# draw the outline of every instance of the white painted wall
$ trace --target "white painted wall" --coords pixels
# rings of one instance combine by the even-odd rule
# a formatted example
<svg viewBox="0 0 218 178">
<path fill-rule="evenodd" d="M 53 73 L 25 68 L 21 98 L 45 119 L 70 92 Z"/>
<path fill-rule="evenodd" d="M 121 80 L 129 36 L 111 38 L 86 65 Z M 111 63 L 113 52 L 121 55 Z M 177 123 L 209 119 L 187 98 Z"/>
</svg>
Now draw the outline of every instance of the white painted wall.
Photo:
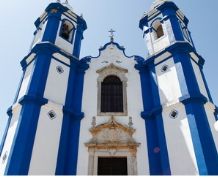
<svg viewBox="0 0 218 178">
<path fill-rule="evenodd" d="M 25 95 L 28 89 L 30 82 L 33 72 L 35 64 L 35 61 L 34 61 L 28 66 L 27 66 L 24 76 L 21 86 L 18 97 L 17 101 L 18 100 Z"/>
<path fill-rule="evenodd" d="M 154 53 L 157 53 L 163 50 L 168 46 L 170 45 L 170 42 L 167 35 L 164 35 L 164 36 L 158 39 L 153 41 L 153 45 Z"/>
<path fill-rule="evenodd" d="M 88 161 L 89 155 L 87 147 L 86 148 L 84 144 L 88 142 L 92 138 L 89 130 L 91 127 L 92 117 L 96 116 L 97 125 L 107 122 L 110 116 L 97 116 L 97 81 L 98 75 L 96 72 L 97 70 L 109 65 L 112 63 L 117 66 L 128 70 L 126 77 L 128 78 L 127 85 L 127 100 L 128 116 L 115 116 L 116 121 L 121 123 L 127 125 L 129 121 L 129 116 L 133 117 L 133 127 L 137 130 L 133 136 L 137 142 L 142 143 L 138 149 L 137 154 L 137 171 L 139 175 L 149 175 L 149 168 L 147 148 L 146 132 L 145 127 L 145 122 L 140 116 L 141 111 L 143 111 L 143 107 L 141 90 L 140 77 L 138 71 L 134 68 L 135 62 L 133 58 L 129 59 L 124 56 L 123 52 L 113 45 L 108 45 L 106 49 L 102 51 L 100 57 L 96 58 L 97 59 L 93 58 L 90 64 L 90 68 L 86 72 L 84 82 L 84 90 L 83 95 L 82 110 L 85 114 L 85 116 L 81 122 L 78 159 L 77 172 L 78 175 L 88 175 Z"/>
<path fill-rule="evenodd" d="M 12 109 L 12 114 L 13 114 L 8 131 L 4 146 L 2 152 L 0 159 L 0 175 L 4 175 L 4 172 L 8 161 L 8 157 L 10 153 L 12 144 L 13 144 L 14 138 L 17 128 L 17 127 L 19 120 L 20 113 L 21 109 L 21 105 L 19 104 L 15 104 Z M 6 152 L 7 152 L 7 158 L 4 163 L 3 161 L 3 158 Z"/>
<path fill-rule="evenodd" d="M 49 100 L 58 104 L 64 105 L 65 103 L 66 94 L 67 90 L 69 74 L 69 67 L 56 60 L 52 58 L 49 70 L 47 81 L 44 94 L 44 98 L 49 99 Z M 63 68 L 64 72 L 60 74 L 61 73 L 58 73 L 56 68 L 57 66 L 61 66 Z"/>
<path fill-rule="evenodd" d="M 159 90 L 160 100 L 161 104 L 171 104 L 176 103 L 179 101 L 179 97 L 183 96 L 182 95 L 179 82 L 177 70 L 173 60 L 173 58 L 172 58 L 156 66 L 155 68 Z M 168 70 L 166 72 L 162 72 L 162 67 L 164 66 L 166 65 L 168 66 Z"/>
<path fill-rule="evenodd" d="M 62 106 L 49 102 L 49 103 L 41 107 L 36 133 L 33 148 L 31 160 L 29 170 L 29 175 L 55 175 L 55 171 L 56 167 L 58 154 L 59 144 L 61 132 L 62 123 L 63 119 Z M 48 117 L 48 112 L 52 110 L 56 113 L 56 117 L 52 120 Z"/>
<path fill-rule="evenodd" d="M 171 171 L 172 175 L 197 175 L 199 174 L 193 145 L 189 126 L 185 110 L 185 107 L 181 104 L 177 104 L 171 107 L 164 108 L 162 115 L 163 119 L 165 134 L 167 143 L 168 153 Z M 172 110 L 177 110 L 178 112 L 178 117 L 175 119 L 171 119 L 170 114 Z"/>
<path fill-rule="evenodd" d="M 198 85 L 200 89 L 201 95 L 202 93 L 205 97 L 209 98 L 207 92 L 205 85 L 203 80 L 202 75 L 200 71 L 199 67 L 192 59 L 191 61 L 195 74 L 195 75 L 197 79 Z"/>
</svg>

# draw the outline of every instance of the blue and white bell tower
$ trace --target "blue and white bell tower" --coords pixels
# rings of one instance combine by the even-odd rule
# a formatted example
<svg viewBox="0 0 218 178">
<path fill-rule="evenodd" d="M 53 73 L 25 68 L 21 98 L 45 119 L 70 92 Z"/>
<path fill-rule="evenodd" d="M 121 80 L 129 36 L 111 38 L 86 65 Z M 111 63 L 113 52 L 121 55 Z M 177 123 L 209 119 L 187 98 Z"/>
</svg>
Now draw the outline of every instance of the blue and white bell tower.
<svg viewBox="0 0 218 178">
<path fill-rule="evenodd" d="M 85 20 L 80 16 L 74 13 L 72 9 L 68 3 L 64 3 L 56 2 L 49 5 L 41 16 L 35 22 L 36 29 L 30 52 L 21 62 L 23 70 L 23 77 L 17 95 L 13 104 L 8 111 L 9 118 L 7 127 L 0 152 L 1 156 L 0 170 L 0 174 L 11 175 L 42 174 L 47 175 L 62 174 L 75 174 L 77 158 L 78 141 L 78 137 L 80 125 L 80 120 L 83 116 L 81 109 L 81 99 L 82 95 L 84 71 L 86 66 L 79 61 L 80 49 L 83 33 L 87 28 Z"/>
<path fill-rule="evenodd" d="M 143 95 L 144 110 L 141 115 L 145 120 L 147 136 L 150 174 L 155 175 L 182 175 L 186 174 L 191 175 L 195 174 L 206 175 L 213 175 L 218 174 L 218 156 L 217 152 L 218 148 L 218 135 L 214 127 L 216 120 L 216 107 L 213 103 L 207 85 L 203 72 L 204 59 L 197 53 L 188 28 L 188 20 L 185 16 L 172 1 L 164 0 L 156 0 L 149 11 L 143 17 L 140 22 L 140 27 L 143 31 L 143 35 L 148 48 L 149 57 L 136 66 L 140 73 Z"/>
</svg>

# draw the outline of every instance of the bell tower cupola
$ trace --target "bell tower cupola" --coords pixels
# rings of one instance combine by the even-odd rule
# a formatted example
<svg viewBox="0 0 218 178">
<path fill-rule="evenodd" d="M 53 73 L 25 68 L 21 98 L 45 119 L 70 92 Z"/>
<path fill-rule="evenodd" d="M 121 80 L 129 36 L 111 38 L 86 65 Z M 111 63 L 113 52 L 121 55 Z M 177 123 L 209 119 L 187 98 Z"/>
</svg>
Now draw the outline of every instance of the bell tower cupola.
<svg viewBox="0 0 218 178">
<path fill-rule="evenodd" d="M 143 36 L 147 44 L 148 52 L 150 56 L 155 54 L 163 50 L 167 47 L 171 45 L 176 42 L 185 41 L 189 43 L 193 46 L 193 43 L 187 26 L 189 21 L 185 16 L 172 1 L 164 0 L 157 0 L 155 1 L 154 1 L 150 9 L 147 13 L 145 13 L 143 17 L 140 21 L 140 27 L 143 31 Z"/>
<path fill-rule="evenodd" d="M 53 44 L 60 48 L 64 51 L 73 55 L 78 58 L 80 50 L 81 42 L 83 38 L 83 33 L 86 28 L 87 28 L 85 20 L 80 16 L 74 13 L 72 7 L 68 4 L 67 0 L 64 4 L 59 1 L 58 1 L 53 3 L 49 4 L 45 11 L 35 22 L 36 30 L 34 33 L 34 39 L 32 44 L 31 47 L 32 48 L 37 44 L 39 43 L 48 42 Z"/>
</svg>

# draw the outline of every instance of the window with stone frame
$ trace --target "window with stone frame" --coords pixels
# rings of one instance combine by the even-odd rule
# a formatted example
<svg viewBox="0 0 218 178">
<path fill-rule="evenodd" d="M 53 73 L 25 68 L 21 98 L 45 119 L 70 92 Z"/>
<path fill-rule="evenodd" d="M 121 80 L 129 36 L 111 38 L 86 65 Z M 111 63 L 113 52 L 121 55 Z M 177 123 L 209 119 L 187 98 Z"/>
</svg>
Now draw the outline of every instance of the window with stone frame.
<svg viewBox="0 0 218 178">
<path fill-rule="evenodd" d="M 111 75 L 105 78 L 101 84 L 101 112 L 123 112 L 123 86 L 122 82 L 117 76 Z"/>
<path fill-rule="evenodd" d="M 96 71 L 99 75 L 98 79 L 97 80 L 98 85 L 97 104 L 97 111 L 98 115 L 103 116 L 109 116 L 113 115 L 126 116 L 127 114 L 127 82 L 126 73 L 129 71 L 127 70 L 119 67 L 114 65 L 115 64 L 111 64 L 107 66 L 102 68 L 97 71 Z"/>
</svg>

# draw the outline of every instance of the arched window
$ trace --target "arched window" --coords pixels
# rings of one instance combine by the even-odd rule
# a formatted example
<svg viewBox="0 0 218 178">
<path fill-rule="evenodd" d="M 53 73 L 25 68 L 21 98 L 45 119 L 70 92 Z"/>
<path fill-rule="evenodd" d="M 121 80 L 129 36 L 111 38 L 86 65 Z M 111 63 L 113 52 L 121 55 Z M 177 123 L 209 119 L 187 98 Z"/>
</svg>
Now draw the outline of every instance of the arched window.
<svg viewBox="0 0 218 178">
<path fill-rule="evenodd" d="M 123 112 L 123 86 L 122 82 L 117 76 L 111 75 L 105 78 L 101 84 L 101 112 Z"/>
<path fill-rule="evenodd" d="M 75 28 L 73 24 L 69 21 L 67 20 L 63 20 L 60 30 L 60 37 L 61 37 L 70 42 L 72 42 L 73 37 Z"/>
<path fill-rule="evenodd" d="M 157 20 L 153 23 L 152 27 L 153 27 L 154 34 L 154 38 L 155 40 L 161 38 L 163 36 L 164 36 L 163 26 L 162 25 L 160 21 L 161 20 Z"/>
</svg>

